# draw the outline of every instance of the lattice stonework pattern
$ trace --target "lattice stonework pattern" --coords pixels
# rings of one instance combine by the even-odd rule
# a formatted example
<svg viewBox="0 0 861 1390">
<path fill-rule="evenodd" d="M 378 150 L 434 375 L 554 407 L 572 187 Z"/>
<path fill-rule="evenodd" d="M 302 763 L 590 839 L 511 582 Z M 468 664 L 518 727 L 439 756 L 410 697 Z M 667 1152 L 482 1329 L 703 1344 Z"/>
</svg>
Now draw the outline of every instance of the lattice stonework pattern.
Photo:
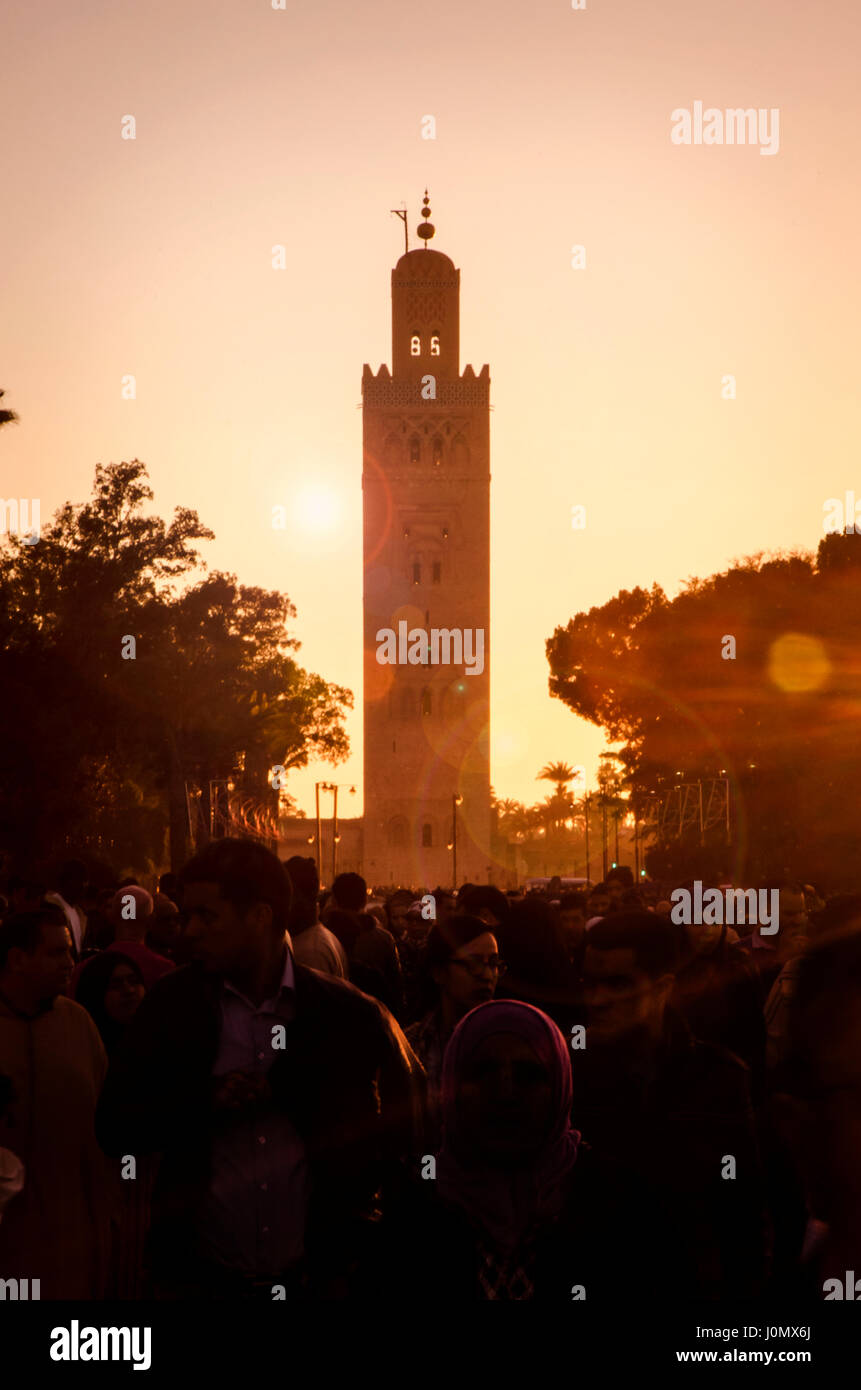
<svg viewBox="0 0 861 1390">
<path fill-rule="evenodd" d="M 443 323 L 445 319 L 445 296 L 440 290 L 436 292 L 412 292 L 407 301 L 407 317 L 412 321 L 426 324 L 433 323 Z"/>
<path fill-rule="evenodd" d="M 365 406 L 421 406 L 421 382 L 388 381 L 371 378 L 364 381 L 362 387 Z M 489 401 L 489 380 L 466 383 L 460 380 L 455 382 L 437 381 L 437 397 L 433 403 L 439 406 L 486 406 Z"/>
</svg>

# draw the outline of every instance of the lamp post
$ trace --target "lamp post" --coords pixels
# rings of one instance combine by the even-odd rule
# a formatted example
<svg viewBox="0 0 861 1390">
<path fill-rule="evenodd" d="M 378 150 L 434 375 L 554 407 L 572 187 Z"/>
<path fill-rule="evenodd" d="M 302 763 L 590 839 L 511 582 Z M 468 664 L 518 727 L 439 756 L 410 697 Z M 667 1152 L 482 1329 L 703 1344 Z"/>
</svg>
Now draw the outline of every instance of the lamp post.
<svg viewBox="0 0 861 1390">
<path fill-rule="evenodd" d="M 339 787 L 348 788 L 351 794 L 355 794 L 356 790 L 355 785 L 347 784 L 336 784 L 329 782 L 315 783 L 316 797 L 317 827 L 317 861 L 318 879 L 322 878 L 321 851 L 321 826 L 319 800 L 319 794 L 320 790 L 333 792 L 332 862 L 332 882 L 336 875 L 336 863 L 337 845 L 340 840 L 337 827 L 337 803 Z"/>
<path fill-rule="evenodd" d="M 321 826 L 320 803 L 320 791 L 321 787 L 325 788 L 329 784 L 317 782 L 315 786 L 316 820 L 316 855 L 315 853 L 318 880 L 319 882 L 321 875 Z"/>
<path fill-rule="evenodd" d="M 219 778 L 209 780 L 210 802 L 210 839 L 215 839 L 216 801 L 222 800 L 217 788 L 226 787 L 228 795 L 226 811 L 222 812 L 220 805 L 217 813 L 219 821 L 223 827 L 218 838 L 224 838 L 224 828 L 229 828 L 230 813 L 229 794 L 236 788 L 232 778 Z"/>
<path fill-rule="evenodd" d="M 452 794 L 452 838 L 448 847 L 452 850 L 453 860 L 453 889 L 456 894 L 457 891 L 457 807 L 462 804 L 463 800 L 462 794 L 457 793 Z"/>
</svg>

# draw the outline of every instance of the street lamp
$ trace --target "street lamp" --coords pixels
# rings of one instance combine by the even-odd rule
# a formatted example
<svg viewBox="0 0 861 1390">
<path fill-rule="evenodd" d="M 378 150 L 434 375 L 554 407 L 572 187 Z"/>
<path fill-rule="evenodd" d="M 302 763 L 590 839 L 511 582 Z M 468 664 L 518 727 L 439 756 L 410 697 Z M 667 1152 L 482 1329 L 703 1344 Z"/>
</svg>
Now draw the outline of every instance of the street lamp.
<svg viewBox="0 0 861 1390">
<path fill-rule="evenodd" d="M 450 845 L 453 857 L 453 887 L 455 894 L 457 891 L 457 807 L 463 803 L 463 796 L 457 792 L 452 795 L 452 837 Z"/>
<path fill-rule="evenodd" d="M 336 848 L 341 838 L 338 833 L 337 806 L 338 793 L 339 787 L 348 788 L 351 794 L 356 794 L 356 785 L 348 784 L 336 784 L 329 782 L 315 783 L 316 801 L 317 837 L 317 862 L 318 878 L 322 878 L 321 855 L 321 828 L 319 794 L 320 790 L 333 791 L 333 827 L 332 850 L 332 878 L 333 882 L 336 875 Z"/>
</svg>

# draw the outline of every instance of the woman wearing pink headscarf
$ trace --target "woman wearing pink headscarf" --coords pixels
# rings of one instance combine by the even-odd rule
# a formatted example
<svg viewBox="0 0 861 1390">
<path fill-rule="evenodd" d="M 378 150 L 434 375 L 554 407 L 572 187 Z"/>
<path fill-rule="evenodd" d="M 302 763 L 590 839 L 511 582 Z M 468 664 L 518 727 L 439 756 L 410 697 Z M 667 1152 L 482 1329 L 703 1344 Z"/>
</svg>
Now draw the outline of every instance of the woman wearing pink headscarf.
<svg viewBox="0 0 861 1390">
<path fill-rule="evenodd" d="M 478 1005 L 457 1024 L 444 1054 L 441 1086 L 443 1142 L 433 1170 L 426 1154 L 411 1208 L 393 1215 L 384 1268 L 393 1272 L 386 1296 L 435 1299 L 450 1304 L 480 1300 L 580 1300 L 619 1297 L 619 1269 L 627 1263 L 625 1279 L 633 1275 L 637 1257 L 629 1258 L 628 1246 L 640 1227 L 632 1217 L 629 1183 L 615 1166 L 610 1173 L 571 1124 L 572 1078 L 569 1046 L 554 1022 L 539 1009 L 519 1001 L 497 1000 Z"/>
</svg>

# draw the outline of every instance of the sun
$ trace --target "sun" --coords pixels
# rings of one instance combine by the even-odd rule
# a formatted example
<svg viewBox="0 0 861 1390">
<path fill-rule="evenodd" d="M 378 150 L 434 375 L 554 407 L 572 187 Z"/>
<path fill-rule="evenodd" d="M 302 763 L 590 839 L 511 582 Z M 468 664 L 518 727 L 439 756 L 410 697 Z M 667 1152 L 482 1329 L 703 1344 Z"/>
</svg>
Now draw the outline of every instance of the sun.
<svg viewBox="0 0 861 1390">
<path fill-rule="evenodd" d="M 332 531 L 338 523 L 341 509 L 338 496 L 332 489 L 319 485 L 305 487 L 297 496 L 294 507 L 294 517 L 297 524 L 307 531 L 318 533 Z"/>
</svg>

